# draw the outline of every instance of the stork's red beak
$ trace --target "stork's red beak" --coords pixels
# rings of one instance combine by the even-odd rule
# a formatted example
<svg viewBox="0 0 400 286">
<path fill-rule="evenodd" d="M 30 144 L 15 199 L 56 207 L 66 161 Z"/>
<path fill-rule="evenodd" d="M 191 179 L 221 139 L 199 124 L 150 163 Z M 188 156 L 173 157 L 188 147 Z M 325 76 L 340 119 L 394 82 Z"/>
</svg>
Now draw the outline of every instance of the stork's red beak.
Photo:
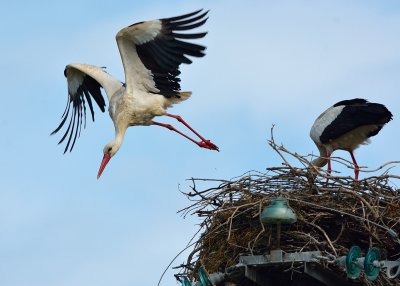
<svg viewBox="0 0 400 286">
<path fill-rule="evenodd" d="M 99 179 L 106 166 L 111 158 L 111 156 L 108 153 L 104 154 L 98 173 L 97 178 L 98 179 Z"/>
</svg>

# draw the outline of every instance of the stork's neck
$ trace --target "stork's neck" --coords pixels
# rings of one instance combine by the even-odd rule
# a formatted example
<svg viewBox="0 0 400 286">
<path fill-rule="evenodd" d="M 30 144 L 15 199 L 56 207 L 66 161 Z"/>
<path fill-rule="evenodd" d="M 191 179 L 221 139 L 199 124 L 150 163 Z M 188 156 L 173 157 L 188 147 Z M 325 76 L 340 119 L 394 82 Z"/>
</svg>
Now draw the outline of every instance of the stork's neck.
<svg viewBox="0 0 400 286">
<path fill-rule="evenodd" d="M 121 145 L 123 141 L 127 128 L 115 128 L 115 138 L 114 142 L 117 147 L 119 148 Z"/>
<path fill-rule="evenodd" d="M 328 162 L 329 153 L 328 152 L 326 148 L 318 145 L 317 147 L 318 147 L 320 154 L 320 156 L 311 162 L 311 164 L 317 167 L 321 167 L 325 166 Z"/>
<path fill-rule="evenodd" d="M 127 128 L 115 128 L 115 139 L 111 142 L 106 145 L 104 149 L 104 153 L 108 152 L 111 157 L 115 155 L 118 151 L 123 141 L 126 129 Z"/>
</svg>

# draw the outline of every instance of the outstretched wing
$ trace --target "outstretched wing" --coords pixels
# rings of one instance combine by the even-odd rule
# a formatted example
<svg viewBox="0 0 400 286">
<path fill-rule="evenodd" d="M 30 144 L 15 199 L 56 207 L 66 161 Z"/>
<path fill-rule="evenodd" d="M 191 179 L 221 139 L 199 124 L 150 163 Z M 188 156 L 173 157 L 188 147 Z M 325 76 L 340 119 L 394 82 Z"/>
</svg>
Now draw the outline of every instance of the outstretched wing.
<svg viewBox="0 0 400 286">
<path fill-rule="evenodd" d="M 206 16 L 209 11 L 203 12 L 199 10 L 194 12 L 180 16 L 137 23 L 122 29 L 117 33 L 116 38 L 125 71 L 126 88 L 129 93 L 135 89 L 139 89 L 154 93 L 159 93 L 166 97 L 179 96 L 180 85 L 179 70 L 179 66 L 183 63 L 189 64 L 193 62 L 186 56 L 200 57 L 204 56 L 206 47 L 185 41 L 185 39 L 197 39 L 202 38 L 208 33 L 181 33 L 177 31 L 187 31 L 202 26 L 207 20 Z"/>
<path fill-rule="evenodd" d="M 60 131 L 67 121 L 68 118 L 70 117 L 68 126 L 58 145 L 68 138 L 64 153 L 69 149 L 71 152 L 77 138 L 80 134 L 83 121 L 86 128 L 86 101 L 89 106 L 93 122 L 94 120 L 94 112 L 92 99 L 96 102 L 102 112 L 104 112 L 106 103 L 101 92 L 101 88 L 104 88 L 109 98 L 110 99 L 117 90 L 121 88 L 122 83 L 107 73 L 101 68 L 95 66 L 82 64 L 72 64 L 65 67 L 64 74 L 67 78 L 68 88 L 68 100 L 66 108 L 62 116 L 61 122 L 59 125 L 51 134 L 52 135 Z"/>
</svg>

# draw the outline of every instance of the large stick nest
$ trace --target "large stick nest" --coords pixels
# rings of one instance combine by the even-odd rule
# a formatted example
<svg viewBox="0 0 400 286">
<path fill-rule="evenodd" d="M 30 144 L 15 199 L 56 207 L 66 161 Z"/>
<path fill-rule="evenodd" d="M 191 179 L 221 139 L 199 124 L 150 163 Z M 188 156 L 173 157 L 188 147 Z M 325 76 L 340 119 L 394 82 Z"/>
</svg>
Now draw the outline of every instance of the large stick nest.
<svg viewBox="0 0 400 286">
<path fill-rule="evenodd" d="M 260 214 L 265 206 L 269 204 L 272 198 L 282 196 L 288 199 L 290 206 L 296 213 L 298 220 L 295 224 L 282 226 L 280 247 L 284 252 L 321 251 L 325 256 L 332 255 L 336 257 L 347 255 L 351 246 L 357 245 L 365 252 L 371 247 L 378 247 L 383 255 L 382 259 L 397 260 L 400 256 L 400 242 L 396 234 L 400 233 L 400 193 L 394 184 L 400 177 L 389 173 L 390 167 L 400 162 L 390 162 L 373 171 L 384 170 L 380 176 L 373 176 L 356 181 L 352 177 L 334 176 L 310 166 L 309 156 L 300 156 L 276 144 L 271 136 L 270 145 L 284 161 L 281 167 L 267 168 L 266 174 L 252 171 L 231 180 L 215 179 L 192 179 L 191 191 L 184 194 L 194 203 L 180 211 L 185 215 L 196 215 L 202 218 L 199 231 L 200 235 L 195 236 L 193 251 L 189 255 L 186 262 L 177 267 L 190 278 L 195 278 L 197 269 L 203 265 L 208 272 L 225 272 L 226 268 L 237 264 L 240 255 L 258 255 L 265 254 L 276 247 L 276 233 L 275 226 L 263 225 L 260 220 Z M 400 285 L 400 278 L 389 279 L 381 272 L 377 280 L 372 283 L 365 278 L 363 274 L 357 279 L 351 280 L 354 285 Z M 347 277 L 344 269 L 334 264 L 323 264 L 342 277 Z M 351 164 L 343 159 L 336 159 L 335 164 L 341 164 L 351 168 Z M 296 168 L 289 162 L 287 157 L 302 165 Z M 296 271 L 295 266 L 291 265 L 289 270 Z M 204 189 L 198 185 L 212 186 Z"/>
</svg>

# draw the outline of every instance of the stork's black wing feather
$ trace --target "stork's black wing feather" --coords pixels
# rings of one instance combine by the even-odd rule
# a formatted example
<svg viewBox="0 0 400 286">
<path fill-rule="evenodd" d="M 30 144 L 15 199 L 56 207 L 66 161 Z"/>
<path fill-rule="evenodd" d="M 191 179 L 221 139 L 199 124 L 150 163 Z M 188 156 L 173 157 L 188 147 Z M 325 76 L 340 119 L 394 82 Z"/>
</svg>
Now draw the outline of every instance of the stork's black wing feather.
<svg viewBox="0 0 400 286">
<path fill-rule="evenodd" d="M 58 144 L 60 144 L 68 138 L 64 153 L 72 150 L 75 144 L 77 137 L 79 137 L 82 125 L 86 126 L 86 105 L 85 98 L 88 104 L 93 122 L 94 120 L 94 110 L 92 101 L 92 97 L 103 113 L 105 110 L 105 102 L 101 92 L 101 85 L 92 77 L 76 69 L 67 66 L 64 73 L 68 81 L 68 99 L 67 106 L 62 116 L 61 122 L 59 125 L 51 134 L 52 135 L 60 131 L 62 127 L 66 124 L 68 117 L 69 119 L 68 127 Z"/>
<path fill-rule="evenodd" d="M 197 39 L 202 38 L 208 33 L 176 33 L 176 31 L 187 31 L 202 26 L 207 20 L 206 16 L 208 11 L 201 13 L 202 9 L 194 12 L 180 16 L 161 19 L 161 30 L 154 39 L 144 43 L 136 45 L 136 50 L 140 59 L 146 68 L 152 72 L 155 86 L 159 91 L 159 93 L 167 97 L 178 96 L 180 88 L 179 69 L 180 64 L 184 63 L 189 64 L 193 62 L 186 56 L 199 57 L 203 57 L 206 47 L 181 40 L 179 39 Z"/>
</svg>

